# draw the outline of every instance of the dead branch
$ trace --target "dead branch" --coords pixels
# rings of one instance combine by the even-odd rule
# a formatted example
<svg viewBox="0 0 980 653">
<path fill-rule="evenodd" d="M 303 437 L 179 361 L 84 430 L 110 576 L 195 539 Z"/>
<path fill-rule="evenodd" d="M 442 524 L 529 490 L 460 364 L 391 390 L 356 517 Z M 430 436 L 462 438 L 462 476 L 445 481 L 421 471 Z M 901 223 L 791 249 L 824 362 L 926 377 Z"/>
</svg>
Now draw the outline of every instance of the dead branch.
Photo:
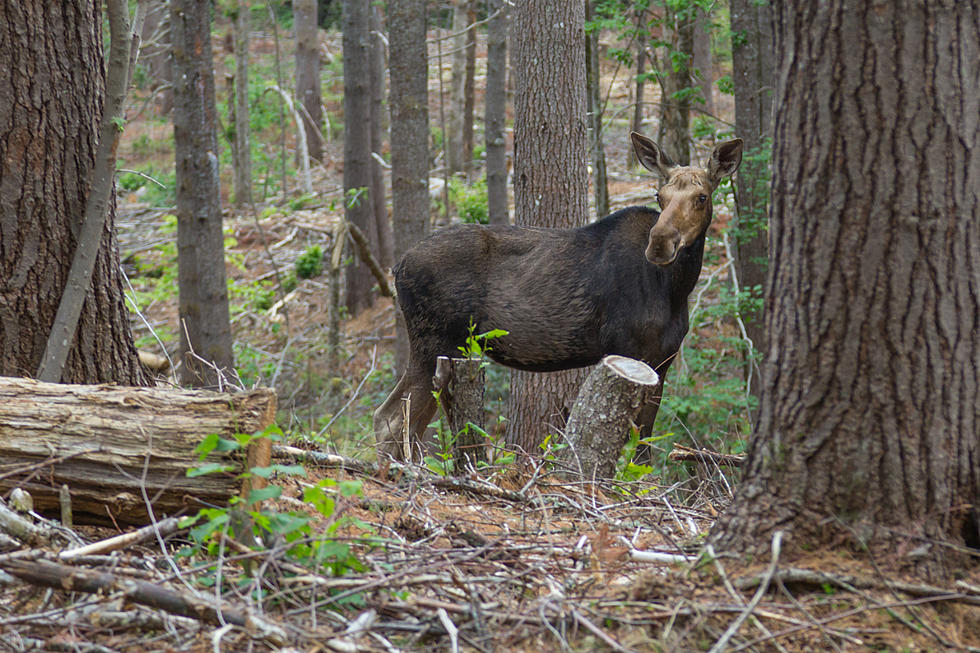
<svg viewBox="0 0 980 653">
<path fill-rule="evenodd" d="M 720 466 L 739 467 L 744 463 L 745 455 L 722 454 L 705 449 L 694 449 L 675 443 L 671 452 L 668 457 L 670 461 L 679 462 L 696 462 Z"/>
</svg>

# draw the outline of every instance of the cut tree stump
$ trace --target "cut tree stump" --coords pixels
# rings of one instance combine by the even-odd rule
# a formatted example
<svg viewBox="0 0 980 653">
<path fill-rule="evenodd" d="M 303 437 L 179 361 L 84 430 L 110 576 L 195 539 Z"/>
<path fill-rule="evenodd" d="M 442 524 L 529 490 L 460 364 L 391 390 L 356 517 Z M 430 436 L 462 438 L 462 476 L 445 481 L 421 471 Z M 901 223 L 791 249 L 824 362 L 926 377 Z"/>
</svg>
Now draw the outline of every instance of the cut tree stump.
<svg viewBox="0 0 980 653">
<path fill-rule="evenodd" d="M 193 449 L 212 432 L 230 440 L 235 433 L 256 433 L 273 423 L 277 402 L 274 390 L 262 389 L 236 394 L 166 388 L 150 388 L 103 385 L 67 385 L 38 382 L 30 379 L 0 377 L 0 491 L 21 487 L 33 495 L 36 511 L 58 510 L 60 486 L 68 485 L 76 523 L 114 521 L 141 525 L 149 522 L 143 487 L 157 519 L 208 504 L 224 506 L 233 495 L 250 490 L 236 476 L 247 467 L 270 465 L 271 441 L 260 438 L 249 447 L 246 456 L 214 453 L 204 462 L 221 462 L 234 466 L 235 471 L 187 478 L 187 469 L 201 465 Z M 256 478 L 256 489 L 265 482 Z"/>
<path fill-rule="evenodd" d="M 660 382 L 657 373 L 644 362 L 617 355 L 609 355 L 602 359 L 583 384 L 570 413 L 565 432 L 565 441 L 569 446 L 561 450 L 560 458 L 587 478 L 611 478 L 615 473 L 617 461 L 647 395 Z"/>
<path fill-rule="evenodd" d="M 455 463 L 454 472 L 461 475 L 470 467 L 475 469 L 478 461 L 487 461 L 486 440 L 482 434 L 469 426 L 474 425 L 483 431 L 485 425 L 484 399 L 485 393 L 485 370 L 481 359 L 463 358 L 451 358 L 440 356 L 437 360 L 436 372 L 433 380 L 434 386 L 440 393 L 440 402 L 447 417 L 448 427 L 455 436 L 452 449 L 452 457 Z"/>
</svg>

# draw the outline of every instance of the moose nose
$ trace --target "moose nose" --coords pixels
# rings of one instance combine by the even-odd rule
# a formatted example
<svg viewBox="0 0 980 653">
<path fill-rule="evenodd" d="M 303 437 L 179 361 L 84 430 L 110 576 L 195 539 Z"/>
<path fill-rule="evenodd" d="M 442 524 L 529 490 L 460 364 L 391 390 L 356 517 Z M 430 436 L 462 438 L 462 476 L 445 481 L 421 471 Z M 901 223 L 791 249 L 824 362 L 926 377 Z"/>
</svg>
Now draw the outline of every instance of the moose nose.
<svg viewBox="0 0 980 653">
<path fill-rule="evenodd" d="M 651 231 L 649 241 L 645 253 L 647 260 L 652 263 L 661 266 L 667 266 L 675 261 L 679 248 L 681 239 L 681 234 L 673 229 L 659 232 L 655 229 Z"/>
</svg>

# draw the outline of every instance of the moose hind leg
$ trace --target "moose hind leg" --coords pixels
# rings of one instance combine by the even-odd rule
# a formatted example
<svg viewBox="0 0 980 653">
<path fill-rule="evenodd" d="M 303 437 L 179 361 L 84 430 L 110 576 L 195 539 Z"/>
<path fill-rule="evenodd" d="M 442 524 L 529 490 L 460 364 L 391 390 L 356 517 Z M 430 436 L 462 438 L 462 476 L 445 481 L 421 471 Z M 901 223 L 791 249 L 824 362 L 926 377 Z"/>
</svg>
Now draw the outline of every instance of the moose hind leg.
<svg viewBox="0 0 980 653">
<path fill-rule="evenodd" d="M 384 454 L 398 460 L 404 458 L 402 443 L 404 424 L 404 419 L 402 411 L 402 399 L 405 395 L 408 388 L 409 378 L 406 372 L 381 406 L 375 412 L 373 418 L 373 426 L 379 455 Z"/>
<path fill-rule="evenodd" d="M 387 455 L 397 460 L 406 459 L 404 444 L 405 422 L 403 399 L 408 399 L 409 422 L 408 427 L 409 445 L 412 450 L 416 450 L 421 441 L 423 435 L 436 410 L 436 403 L 433 396 L 432 373 L 416 366 L 410 365 L 390 395 L 374 414 L 374 428 L 379 453 Z"/>
</svg>

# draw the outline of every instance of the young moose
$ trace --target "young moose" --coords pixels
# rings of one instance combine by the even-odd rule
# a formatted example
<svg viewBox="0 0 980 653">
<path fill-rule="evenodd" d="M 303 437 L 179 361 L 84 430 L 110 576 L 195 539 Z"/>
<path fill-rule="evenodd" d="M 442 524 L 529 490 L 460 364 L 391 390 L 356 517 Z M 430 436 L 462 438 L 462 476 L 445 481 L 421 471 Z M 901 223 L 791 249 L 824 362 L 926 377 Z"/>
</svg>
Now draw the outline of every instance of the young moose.
<svg viewBox="0 0 980 653">
<path fill-rule="evenodd" d="M 569 229 L 461 225 L 441 230 L 412 247 L 394 269 L 398 301 L 405 318 L 410 344 L 409 365 L 392 393 L 373 415 L 379 451 L 399 459 L 403 456 L 403 397 L 410 397 L 409 431 L 414 447 L 436 411 L 432 382 L 437 356 L 455 356 L 474 323 L 476 334 L 500 328 L 509 334 L 494 341 L 488 356 L 502 365 L 529 371 L 557 371 L 596 364 L 604 355 L 617 354 L 645 361 L 663 377 L 688 330 L 688 297 L 700 274 L 706 232 L 712 216 L 712 193 L 722 179 L 733 174 L 741 163 L 743 143 L 740 138 L 716 145 L 706 168 L 676 166 L 653 141 L 635 132 L 630 135 L 639 161 L 664 179 L 658 195 L 659 211 L 640 206 L 625 208 L 584 227 Z M 640 414 L 641 434 L 649 434 L 659 405 L 660 387 Z"/>
</svg>

